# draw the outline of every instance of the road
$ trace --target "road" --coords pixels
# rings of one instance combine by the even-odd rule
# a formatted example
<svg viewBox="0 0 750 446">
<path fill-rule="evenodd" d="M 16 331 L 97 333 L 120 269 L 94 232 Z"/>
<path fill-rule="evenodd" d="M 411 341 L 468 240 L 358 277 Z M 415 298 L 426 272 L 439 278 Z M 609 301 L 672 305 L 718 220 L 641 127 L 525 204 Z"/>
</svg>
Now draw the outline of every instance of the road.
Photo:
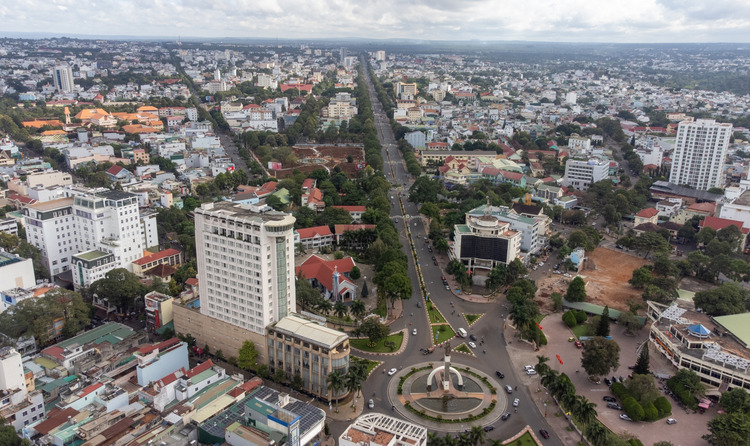
<svg viewBox="0 0 750 446">
<path fill-rule="evenodd" d="M 462 327 L 480 339 L 485 338 L 486 342 L 475 350 L 475 356 L 460 355 L 460 363 L 494 376 L 496 370 L 502 371 L 506 377 L 498 383 L 519 388 L 512 396 L 522 399 L 518 411 L 507 421 L 494 421 L 495 430 L 487 435 L 491 439 L 507 439 L 528 424 L 536 431 L 544 428 L 553 436 L 544 443 L 557 445 L 562 443 L 533 403 L 531 394 L 520 378 L 523 370 L 512 370 L 502 328 L 509 304 L 504 300 L 488 304 L 463 301 L 446 289 L 441 280 L 447 257 L 439 255 L 437 266 L 424 240 L 428 232 L 423 220 L 419 215 L 417 205 L 406 200 L 407 191 L 413 180 L 406 170 L 402 154 L 398 151 L 389 121 L 378 100 L 369 73 L 364 71 L 372 101 L 376 127 L 383 150 L 386 176 L 395 186 L 390 214 L 395 223 L 402 242 L 402 249 L 409 259 L 409 274 L 414 292 L 413 299 L 404 302 L 403 317 L 391 325 L 391 332 L 408 329 L 407 344 L 401 354 L 384 356 L 357 353 L 369 359 L 385 362 L 363 385 L 363 397 L 368 399 L 374 394 L 375 410 L 399 416 L 397 412 L 388 410 L 394 402 L 388 401 L 386 394 L 389 376 L 382 371 L 392 368 L 407 367 L 427 360 L 439 361 L 441 357 L 438 352 L 426 357 L 419 349 L 433 345 L 429 321 L 425 310 L 416 306 L 421 300 L 419 283 L 405 225 L 409 224 L 428 295 L 454 329 Z M 471 314 L 485 314 L 470 330 L 467 325 L 462 313 Z M 329 422 L 335 436 L 342 433 L 348 422 Z M 548 274 L 549 264 L 532 273 L 532 278 Z M 404 209 L 403 214 L 397 194 L 402 194 L 401 199 Z M 417 329 L 417 336 L 410 334 L 413 328 Z M 454 339 L 453 346 L 458 344 Z"/>
</svg>

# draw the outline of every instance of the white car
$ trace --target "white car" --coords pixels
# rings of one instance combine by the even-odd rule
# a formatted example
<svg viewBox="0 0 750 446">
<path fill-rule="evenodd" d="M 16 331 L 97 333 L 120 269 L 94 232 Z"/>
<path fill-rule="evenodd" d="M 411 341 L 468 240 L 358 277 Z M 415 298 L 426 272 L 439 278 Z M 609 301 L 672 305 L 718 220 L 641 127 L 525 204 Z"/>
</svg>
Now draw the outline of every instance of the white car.
<svg viewBox="0 0 750 446">
<path fill-rule="evenodd" d="M 627 421 L 632 421 L 632 420 L 628 415 L 624 414 L 620 414 L 620 419 Z"/>
<path fill-rule="evenodd" d="M 513 402 L 513 406 L 516 407 L 518 407 L 520 403 L 520 402 L 519 398 L 515 398 Z"/>
<path fill-rule="evenodd" d="M 470 341 L 468 344 L 471 348 L 476 348 L 476 344 L 475 343 Z"/>
<path fill-rule="evenodd" d="M 525 365 L 524 368 L 525 371 L 534 370 L 534 367 L 530 365 Z"/>
<path fill-rule="evenodd" d="M 415 327 L 412 332 L 413 335 L 417 335 L 417 330 Z"/>
<path fill-rule="evenodd" d="M 389 376 L 393 376 L 397 371 L 397 369 L 395 368 L 393 368 L 389 370 L 388 374 Z"/>
<path fill-rule="evenodd" d="M 531 370 L 527 370 L 526 373 L 528 375 L 535 375 L 538 373 L 533 369 L 529 369 Z"/>
</svg>

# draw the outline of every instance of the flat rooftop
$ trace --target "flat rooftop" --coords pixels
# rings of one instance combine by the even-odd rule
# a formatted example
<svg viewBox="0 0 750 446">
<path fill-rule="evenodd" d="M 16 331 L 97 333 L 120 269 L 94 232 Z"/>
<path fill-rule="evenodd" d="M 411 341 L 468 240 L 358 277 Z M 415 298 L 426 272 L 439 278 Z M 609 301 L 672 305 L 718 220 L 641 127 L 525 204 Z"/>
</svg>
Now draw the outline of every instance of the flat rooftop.
<svg viewBox="0 0 750 446">
<path fill-rule="evenodd" d="M 109 256 L 112 254 L 103 251 L 97 250 L 92 250 L 76 254 L 73 256 L 83 260 L 90 261 Z"/>
<path fill-rule="evenodd" d="M 43 202 L 38 202 L 32 205 L 29 205 L 29 207 L 40 211 L 44 211 L 62 208 L 65 207 L 72 206 L 74 202 L 74 197 L 65 198 Z"/>
<path fill-rule="evenodd" d="M 273 327 L 274 330 L 291 335 L 317 345 L 321 345 L 329 348 L 333 348 L 343 342 L 349 337 L 346 334 L 339 331 L 328 328 L 317 323 L 294 315 L 290 315 L 283 318 L 276 323 Z"/>
</svg>

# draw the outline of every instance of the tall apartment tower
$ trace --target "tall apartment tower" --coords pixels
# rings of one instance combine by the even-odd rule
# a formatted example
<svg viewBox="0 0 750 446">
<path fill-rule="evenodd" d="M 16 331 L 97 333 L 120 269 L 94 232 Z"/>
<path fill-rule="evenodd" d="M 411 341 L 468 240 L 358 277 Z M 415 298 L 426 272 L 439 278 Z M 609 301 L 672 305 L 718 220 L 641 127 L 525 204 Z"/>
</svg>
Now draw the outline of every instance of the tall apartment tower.
<svg viewBox="0 0 750 446">
<path fill-rule="evenodd" d="M 198 276 L 201 288 L 201 313 L 262 335 L 268 325 L 275 322 L 296 311 L 294 264 L 294 240 L 293 229 L 295 218 L 290 215 L 264 207 L 239 205 L 225 202 L 203 204 L 200 208 L 195 210 L 195 229 Z"/>
<path fill-rule="evenodd" d="M 719 123 L 711 119 L 699 119 L 694 121 L 692 118 L 679 123 L 675 144 L 669 182 L 680 185 L 686 185 L 699 190 L 706 190 L 716 187 L 721 189 L 724 185 L 724 168 L 727 150 L 734 127 L 728 123 Z"/>
<path fill-rule="evenodd" d="M 67 65 L 59 65 L 54 67 L 53 77 L 54 83 L 57 91 L 64 93 L 69 93 L 73 92 L 74 88 L 74 83 L 72 71 L 71 67 Z"/>
</svg>

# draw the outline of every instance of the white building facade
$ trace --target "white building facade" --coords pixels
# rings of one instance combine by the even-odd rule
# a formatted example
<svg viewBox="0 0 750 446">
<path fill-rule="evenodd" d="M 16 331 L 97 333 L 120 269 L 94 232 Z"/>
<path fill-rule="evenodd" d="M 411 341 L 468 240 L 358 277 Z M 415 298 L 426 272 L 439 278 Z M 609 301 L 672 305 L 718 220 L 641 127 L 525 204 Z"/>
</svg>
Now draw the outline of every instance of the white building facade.
<svg viewBox="0 0 750 446">
<path fill-rule="evenodd" d="M 680 185 L 686 185 L 699 190 L 707 190 L 713 188 L 723 188 L 725 181 L 724 167 L 728 147 L 733 128 L 730 123 L 719 123 L 711 119 L 701 119 L 695 120 L 690 119 L 679 123 L 675 143 L 669 182 Z"/>
<path fill-rule="evenodd" d="M 562 185 L 568 187 L 573 187 L 577 189 L 585 190 L 592 184 L 608 178 L 609 168 L 609 161 L 592 158 L 588 160 L 568 159 L 566 163 L 565 174 Z"/>
</svg>

